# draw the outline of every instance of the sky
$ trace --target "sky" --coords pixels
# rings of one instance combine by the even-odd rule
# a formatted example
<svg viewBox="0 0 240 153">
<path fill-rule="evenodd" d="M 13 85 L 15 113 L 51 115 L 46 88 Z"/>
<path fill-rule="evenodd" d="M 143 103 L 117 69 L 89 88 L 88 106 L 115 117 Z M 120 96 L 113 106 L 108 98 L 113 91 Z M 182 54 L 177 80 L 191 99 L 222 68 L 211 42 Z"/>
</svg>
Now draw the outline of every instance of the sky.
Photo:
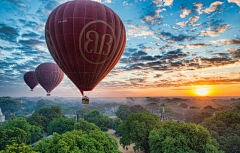
<svg viewBox="0 0 240 153">
<path fill-rule="evenodd" d="M 127 38 L 125 49 L 121 58 L 118 63 L 93 91 L 86 93 L 91 97 L 133 97 L 156 96 L 199 96 L 198 92 L 200 88 L 206 92 L 205 96 L 240 96 L 240 19 L 240 0 L 204 0 L 200 1 L 188 0 L 109 0 L 99 0 L 97 1 L 109 7 L 118 14 L 125 26 Z M 58 6 L 63 3 L 67 2 L 67 0 L 0 0 L 0 96 L 24 97 L 41 96 L 46 96 L 46 93 L 39 84 L 32 93 L 29 88 L 25 83 L 23 79 L 24 74 L 29 71 L 34 71 L 39 64 L 47 62 L 54 62 L 47 48 L 44 32 L 46 22 L 50 13 Z M 73 83 L 65 75 L 62 81 L 51 93 L 52 96 L 72 97 L 81 97 L 80 93 Z"/>
</svg>

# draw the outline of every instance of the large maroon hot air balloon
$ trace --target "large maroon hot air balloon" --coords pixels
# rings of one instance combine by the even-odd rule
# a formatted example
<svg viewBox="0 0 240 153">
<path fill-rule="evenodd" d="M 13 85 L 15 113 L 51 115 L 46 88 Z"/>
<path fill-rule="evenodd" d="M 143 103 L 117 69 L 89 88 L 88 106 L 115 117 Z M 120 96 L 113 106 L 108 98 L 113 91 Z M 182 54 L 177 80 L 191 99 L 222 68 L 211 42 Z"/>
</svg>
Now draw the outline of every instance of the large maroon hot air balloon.
<svg viewBox="0 0 240 153">
<path fill-rule="evenodd" d="M 45 29 L 45 36 L 48 48 L 55 61 L 64 72 L 72 81 L 84 95 L 82 91 L 91 91 L 113 68 L 119 60 L 124 50 L 126 41 L 126 33 L 124 25 L 118 15 L 108 7 L 98 2 L 87 0 L 77 0 L 73 1 L 70 1 L 60 5 L 51 13 L 47 21 Z"/>
<path fill-rule="evenodd" d="M 38 84 L 38 82 L 35 76 L 35 72 L 34 71 L 30 71 L 24 74 L 24 80 L 26 83 L 31 89 L 32 92 L 33 90 Z"/>
<path fill-rule="evenodd" d="M 41 64 L 36 68 L 35 73 L 36 78 L 39 83 L 46 91 L 48 93 L 47 96 L 50 96 L 50 92 L 57 86 L 59 85 L 62 80 L 64 76 L 64 75 L 63 71 L 59 68 L 57 64 L 53 63 L 45 63 Z"/>
</svg>

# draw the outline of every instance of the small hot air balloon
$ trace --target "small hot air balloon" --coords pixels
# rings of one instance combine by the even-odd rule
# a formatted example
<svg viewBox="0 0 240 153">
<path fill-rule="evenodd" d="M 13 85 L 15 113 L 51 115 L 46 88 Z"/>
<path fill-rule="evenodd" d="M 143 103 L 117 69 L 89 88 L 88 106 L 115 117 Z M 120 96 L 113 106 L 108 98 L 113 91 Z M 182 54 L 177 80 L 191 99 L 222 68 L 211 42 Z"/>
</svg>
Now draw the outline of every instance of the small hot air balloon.
<svg viewBox="0 0 240 153">
<path fill-rule="evenodd" d="M 117 14 L 110 8 L 98 2 L 87 0 L 76 0 L 74 1 L 69 1 L 59 6 L 54 10 L 52 12 L 48 18 L 45 29 L 45 37 L 49 51 L 55 61 L 68 77 L 78 88 L 84 96 L 84 91 L 92 91 L 96 85 L 112 70 L 119 60 L 124 50 L 126 41 L 126 31 L 123 23 Z"/>
<path fill-rule="evenodd" d="M 24 80 L 26 83 L 31 89 L 32 92 L 33 90 L 38 84 L 38 82 L 35 76 L 35 72 L 34 71 L 30 71 L 24 74 Z"/>
<path fill-rule="evenodd" d="M 57 86 L 59 85 L 62 80 L 64 76 L 64 75 L 63 71 L 59 68 L 57 64 L 53 63 L 45 63 L 41 64 L 36 68 L 35 73 L 36 78 L 39 83 L 46 91 L 48 93 L 47 96 L 50 96 L 50 92 Z"/>
</svg>

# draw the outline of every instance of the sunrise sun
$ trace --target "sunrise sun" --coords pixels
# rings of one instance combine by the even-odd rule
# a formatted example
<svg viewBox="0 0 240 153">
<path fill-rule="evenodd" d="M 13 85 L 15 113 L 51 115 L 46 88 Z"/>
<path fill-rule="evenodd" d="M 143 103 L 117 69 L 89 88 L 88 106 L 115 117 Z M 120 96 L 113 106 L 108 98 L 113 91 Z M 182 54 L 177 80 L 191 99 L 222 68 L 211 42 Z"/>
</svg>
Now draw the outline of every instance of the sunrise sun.
<svg viewBox="0 0 240 153">
<path fill-rule="evenodd" d="M 209 90 L 205 88 L 199 88 L 195 90 L 195 93 L 199 95 L 200 96 L 206 96 L 209 92 Z"/>
</svg>

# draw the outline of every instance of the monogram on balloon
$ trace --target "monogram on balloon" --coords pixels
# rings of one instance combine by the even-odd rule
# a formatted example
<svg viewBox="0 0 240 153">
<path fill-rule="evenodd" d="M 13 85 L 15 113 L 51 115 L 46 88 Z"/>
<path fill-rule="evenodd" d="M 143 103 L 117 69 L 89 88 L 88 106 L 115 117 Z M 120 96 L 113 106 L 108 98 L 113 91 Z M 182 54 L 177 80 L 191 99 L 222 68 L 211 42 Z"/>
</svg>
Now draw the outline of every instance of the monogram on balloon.
<svg viewBox="0 0 240 153">
<path fill-rule="evenodd" d="M 88 62 L 92 64 L 102 64 L 106 62 L 112 55 L 114 51 L 116 44 L 116 37 L 113 29 L 110 25 L 105 22 L 101 20 L 95 20 L 97 21 L 92 21 L 86 24 L 81 31 L 79 37 L 79 47 L 82 57 Z M 105 34 L 103 35 L 101 40 L 99 40 L 99 34 L 95 31 L 93 30 L 85 31 L 89 26 L 97 23 L 101 23 L 106 25 L 107 27 L 111 29 L 113 36 L 109 34 Z M 102 61 L 98 61 L 98 62 L 90 60 L 85 55 L 87 54 L 97 54 L 105 56 L 108 56 Z M 93 42 L 94 40 L 94 49 L 88 49 L 89 43 Z M 90 37 L 90 33 L 94 33 L 95 35 L 95 40 L 91 39 Z M 82 44 L 82 38 L 86 36 L 87 41 L 84 42 L 84 46 L 83 47 Z M 103 50 L 104 45 L 107 45 L 108 50 Z M 99 41 L 101 41 L 99 51 L 98 49 L 98 45 Z M 107 36 L 108 38 L 109 36 L 109 41 L 107 42 L 105 42 Z M 113 48 L 112 46 L 113 43 Z M 85 50 L 85 54 L 84 53 Z M 84 47 L 84 50 L 83 48 Z"/>
</svg>

